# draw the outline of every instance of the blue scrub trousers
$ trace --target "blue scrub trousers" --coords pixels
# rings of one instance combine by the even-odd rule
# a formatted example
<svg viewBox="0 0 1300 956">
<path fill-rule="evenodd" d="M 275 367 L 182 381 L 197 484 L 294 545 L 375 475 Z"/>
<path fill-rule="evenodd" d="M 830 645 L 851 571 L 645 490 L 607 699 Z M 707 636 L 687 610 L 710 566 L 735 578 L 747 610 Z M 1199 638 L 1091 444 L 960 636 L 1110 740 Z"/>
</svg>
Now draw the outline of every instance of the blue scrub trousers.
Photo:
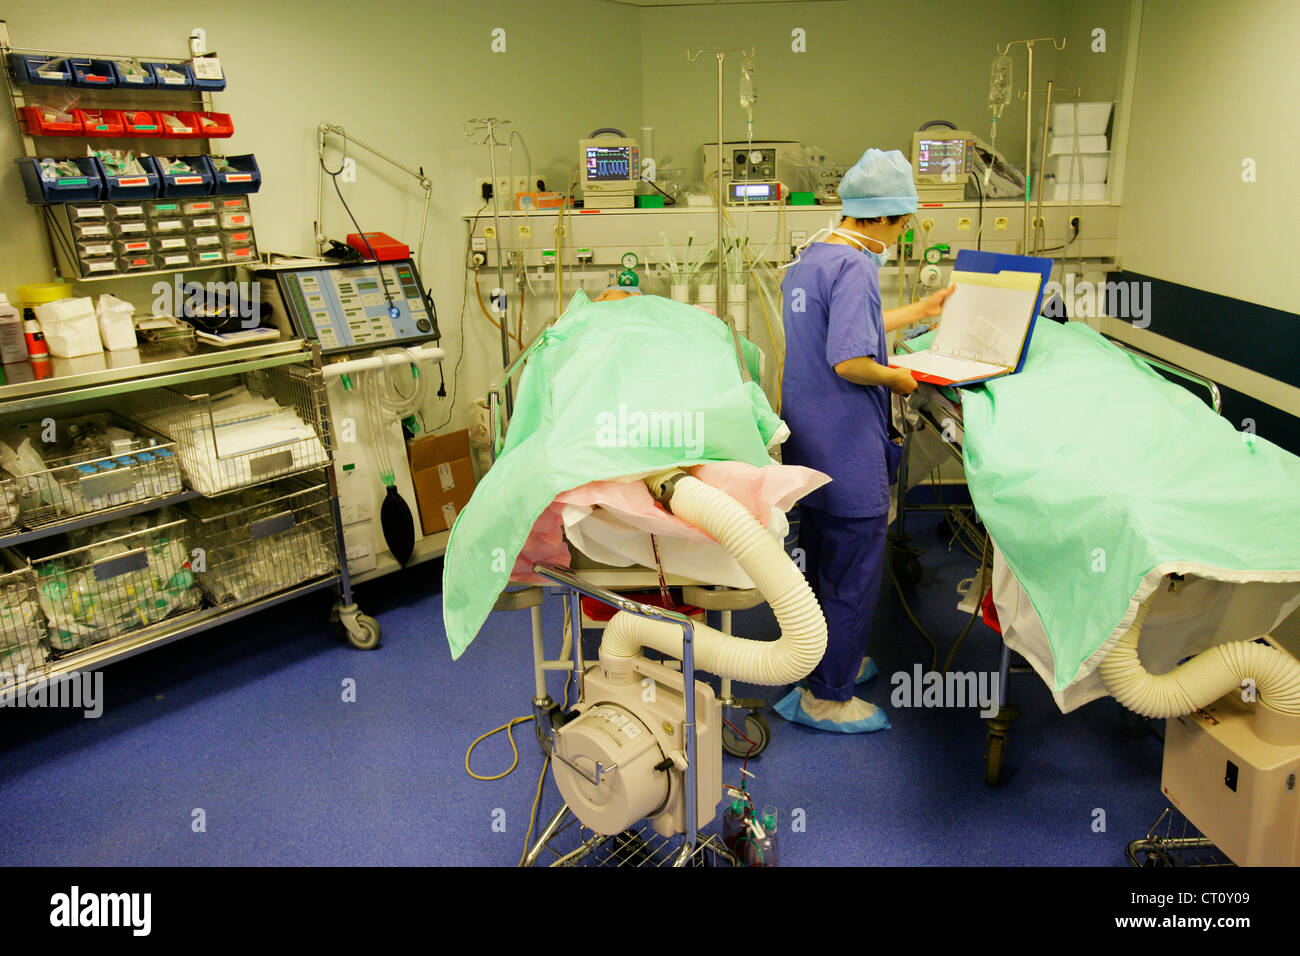
<svg viewBox="0 0 1300 956">
<path fill-rule="evenodd" d="M 806 577 L 821 605 L 828 626 L 828 643 L 823 659 L 809 677 L 809 686 L 815 696 L 823 700 L 848 701 L 854 696 L 855 681 L 866 650 L 878 601 L 885 559 L 888 514 L 866 518 L 841 517 L 802 504 L 798 544 L 805 556 Z"/>
</svg>

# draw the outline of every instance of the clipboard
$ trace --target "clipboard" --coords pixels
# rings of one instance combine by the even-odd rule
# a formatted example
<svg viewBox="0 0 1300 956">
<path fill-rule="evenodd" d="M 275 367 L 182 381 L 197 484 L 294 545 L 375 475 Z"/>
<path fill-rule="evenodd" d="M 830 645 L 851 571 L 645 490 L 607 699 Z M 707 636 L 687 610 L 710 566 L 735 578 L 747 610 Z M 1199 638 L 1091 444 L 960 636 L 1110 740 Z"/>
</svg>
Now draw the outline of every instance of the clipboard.
<svg viewBox="0 0 1300 956">
<path fill-rule="evenodd" d="M 976 275 L 1014 274 L 1020 283 L 1010 282 L 1006 285 L 989 283 L 981 294 L 994 298 L 986 306 L 995 312 L 1001 307 L 996 299 L 1019 297 L 1018 314 L 1025 306 L 1025 293 L 1033 289 L 1034 295 L 1023 337 L 1012 353 L 1004 340 L 1001 346 L 1002 358 L 992 363 L 984 355 L 1000 350 L 993 345 L 998 333 L 991 322 L 981 322 L 977 315 L 974 324 L 960 326 L 973 346 L 965 353 L 952 342 L 941 351 L 928 351 L 908 356 L 895 356 L 890 366 L 908 369 L 917 381 L 944 386 L 970 386 L 1022 370 L 1053 265 L 1052 259 L 985 252 L 974 250 L 961 250 L 954 267 L 954 278 L 960 273 L 966 273 L 968 281 Z M 993 338 L 980 338 L 979 325 L 992 331 Z M 912 366 L 906 357 L 928 367 L 923 370 Z M 973 289 L 986 283 L 974 283 L 967 286 Z M 1014 357 L 1014 367 L 1009 364 Z"/>
</svg>

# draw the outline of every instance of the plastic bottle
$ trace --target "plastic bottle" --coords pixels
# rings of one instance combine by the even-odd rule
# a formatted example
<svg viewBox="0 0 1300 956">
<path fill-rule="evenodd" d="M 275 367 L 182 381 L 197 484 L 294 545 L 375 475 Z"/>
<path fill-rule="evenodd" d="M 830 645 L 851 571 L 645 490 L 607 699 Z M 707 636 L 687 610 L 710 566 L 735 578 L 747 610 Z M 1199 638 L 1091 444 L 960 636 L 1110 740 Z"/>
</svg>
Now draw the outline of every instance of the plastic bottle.
<svg viewBox="0 0 1300 956">
<path fill-rule="evenodd" d="M 32 359 L 49 359 L 49 352 L 44 335 L 32 309 L 27 307 L 23 312 L 23 327 L 25 338 L 27 355 Z"/>
<path fill-rule="evenodd" d="M 9 364 L 27 361 L 28 353 L 24 335 L 22 319 L 17 309 L 12 306 L 4 293 L 0 293 L 0 363 Z"/>
<path fill-rule="evenodd" d="M 743 859 L 746 865 L 752 867 L 775 867 L 778 861 L 777 838 L 777 815 L 774 807 L 765 807 L 759 819 L 752 822 L 749 828 L 748 837 L 742 841 Z"/>
<path fill-rule="evenodd" d="M 735 851 L 745 829 L 744 819 L 745 803 L 742 799 L 733 799 L 724 813 L 722 824 L 722 836 L 725 846 L 729 849 Z"/>
</svg>

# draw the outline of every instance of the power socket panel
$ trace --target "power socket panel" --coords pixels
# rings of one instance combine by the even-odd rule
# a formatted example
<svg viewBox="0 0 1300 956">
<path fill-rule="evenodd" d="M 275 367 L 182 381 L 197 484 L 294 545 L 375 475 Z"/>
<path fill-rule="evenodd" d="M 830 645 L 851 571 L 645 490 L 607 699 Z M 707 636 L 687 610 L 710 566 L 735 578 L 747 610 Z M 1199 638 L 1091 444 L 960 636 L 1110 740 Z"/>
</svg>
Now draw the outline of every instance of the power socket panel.
<svg viewBox="0 0 1300 956">
<path fill-rule="evenodd" d="M 502 203 L 504 208 L 508 208 L 514 204 L 514 195 L 519 193 L 535 191 L 535 187 L 530 187 L 527 175 L 514 177 L 514 189 L 510 188 L 511 180 L 509 176 L 502 176 L 498 175 L 494 189 L 494 193 L 504 199 L 509 198 L 509 202 Z M 482 177 L 476 181 L 475 196 L 477 200 L 482 201 L 483 186 L 492 185 L 492 179 L 488 177 Z"/>
</svg>

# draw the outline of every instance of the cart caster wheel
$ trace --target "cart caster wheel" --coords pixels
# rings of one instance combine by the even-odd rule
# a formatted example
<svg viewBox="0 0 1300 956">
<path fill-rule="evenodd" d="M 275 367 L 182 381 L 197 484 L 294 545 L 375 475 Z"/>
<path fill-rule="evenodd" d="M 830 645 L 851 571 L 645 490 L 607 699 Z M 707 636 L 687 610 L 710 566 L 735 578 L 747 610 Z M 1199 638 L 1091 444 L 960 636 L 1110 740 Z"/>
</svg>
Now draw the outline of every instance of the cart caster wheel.
<svg viewBox="0 0 1300 956">
<path fill-rule="evenodd" d="M 745 715 L 743 727 L 744 736 L 750 738 L 746 740 L 738 734 L 726 722 L 722 726 L 721 736 L 723 749 L 730 755 L 742 758 L 756 756 L 763 752 L 769 743 L 771 734 L 770 726 L 764 717 L 757 711 L 750 711 Z"/>
<path fill-rule="evenodd" d="M 382 634 L 379 623 L 373 618 L 363 614 L 358 614 L 348 629 L 348 640 L 356 649 L 363 650 L 373 649 L 379 645 Z"/>
<path fill-rule="evenodd" d="M 986 760 L 985 783 L 991 787 L 997 786 L 1000 782 L 1005 757 L 1006 739 L 1004 735 L 989 733 L 986 737 Z"/>
<path fill-rule="evenodd" d="M 910 551 L 899 550 L 894 552 L 891 561 L 893 571 L 900 585 L 904 587 L 915 587 L 921 582 L 923 575 L 921 563 L 915 554 Z"/>
</svg>

